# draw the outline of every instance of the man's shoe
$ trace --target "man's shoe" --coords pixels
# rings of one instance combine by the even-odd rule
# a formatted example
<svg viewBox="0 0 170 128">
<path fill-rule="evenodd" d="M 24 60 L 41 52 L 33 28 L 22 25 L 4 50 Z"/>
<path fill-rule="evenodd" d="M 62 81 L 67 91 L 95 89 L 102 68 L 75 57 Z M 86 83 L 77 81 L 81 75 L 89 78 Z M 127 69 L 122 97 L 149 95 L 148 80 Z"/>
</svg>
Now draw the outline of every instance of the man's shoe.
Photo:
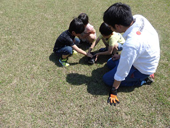
<svg viewBox="0 0 170 128">
<path fill-rule="evenodd" d="M 154 74 L 151 74 L 150 76 L 153 80 L 154 78 Z"/>
<path fill-rule="evenodd" d="M 153 84 L 154 80 L 152 77 L 152 75 L 151 75 L 149 76 L 145 79 L 145 80 L 141 82 L 141 85 L 151 85 L 152 82 Z"/>
<path fill-rule="evenodd" d="M 149 85 L 153 82 L 154 82 L 153 78 L 150 76 L 144 80 L 147 82 L 145 84 Z"/>
<path fill-rule="evenodd" d="M 67 60 L 67 58 L 64 59 L 60 58 L 59 61 L 62 65 L 62 66 L 67 67 L 71 64 L 67 63 L 68 58 Z"/>
</svg>

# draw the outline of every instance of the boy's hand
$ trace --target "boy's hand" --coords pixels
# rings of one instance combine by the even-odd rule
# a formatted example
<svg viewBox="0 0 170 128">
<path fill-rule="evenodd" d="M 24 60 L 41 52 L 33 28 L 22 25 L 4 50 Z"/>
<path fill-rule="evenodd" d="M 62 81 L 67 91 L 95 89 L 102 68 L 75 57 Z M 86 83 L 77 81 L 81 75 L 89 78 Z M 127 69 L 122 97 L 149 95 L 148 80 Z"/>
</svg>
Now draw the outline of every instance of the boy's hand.
<svg viewBox="0 0 170 128">
<path fill-rule="evenodd" d="M 90 53 L 87 53 L 87 56 L 91 58 L 94 56 Z"/>
<path fill-rule="evenodd" d="M 114 49 L 118 50 L 118 44 L 117 42 L 114 46 Z"/>
<path fill-rule="evenodd" d="M 97 54 L 96 53 L 93 57 L 95 58 L 95 63 L 97 60 L 99 55 Z"/>
<path fill-rule="evenodd" d="M 112 56 L 112 60 L 117 60 L 121 57 L 120 56 L 119 54 L 115 54 Z"/>
<path fill-rule="evenodd" d="M 108 104 L 109 102 L 111 106 L 113 103 L 115 107 L 117 102 L 118 104 L 119 102 L 119 101 L 117 97 L 117 89 L 114 88 L 116 87 L 112 87 L 112 89 L 110 91 L 108 99 Z"/>
</svg>

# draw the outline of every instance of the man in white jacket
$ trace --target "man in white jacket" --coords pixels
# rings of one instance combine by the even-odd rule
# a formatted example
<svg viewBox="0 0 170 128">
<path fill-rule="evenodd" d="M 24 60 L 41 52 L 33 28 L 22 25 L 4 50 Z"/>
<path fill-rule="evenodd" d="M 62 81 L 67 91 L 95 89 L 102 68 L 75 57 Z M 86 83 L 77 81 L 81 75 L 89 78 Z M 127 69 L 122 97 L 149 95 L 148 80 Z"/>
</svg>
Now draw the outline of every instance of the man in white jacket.
<svg viewBox="0 0 170 128">
<path fill-rule="evenodd" d="M 119 101 L 117 97 L 117 89 L 121 86 L 140 86 L 144 84 L 142 83 L 147 83 L 147 80 L 150 75 L 156 72 L 160 57 L 160 51 L 159 40 L 157 32 L 146 18 L 140 15 L 136 15 L 132 16 L 131 10 L 129 6 L 125 4 L 119 3 L 115 3 L 106 10 L 103 17 L 104 22 L 108 24 L 111 28 L 112 30 L 120 33 L 124 33 L 123 36 L 126 40 L 123 46 L 123 49 L 121 55 L 116 54 L 112 58 L 108 60 L 107 64 L 108 66 L 111 70 L 104 75 L 103 78 L 104 81 L 107 85 L 112 87 L 109 96 L 108 102 L 111 104 L 117 105 L 115 104 L 120 102 Z"/>
</svg>

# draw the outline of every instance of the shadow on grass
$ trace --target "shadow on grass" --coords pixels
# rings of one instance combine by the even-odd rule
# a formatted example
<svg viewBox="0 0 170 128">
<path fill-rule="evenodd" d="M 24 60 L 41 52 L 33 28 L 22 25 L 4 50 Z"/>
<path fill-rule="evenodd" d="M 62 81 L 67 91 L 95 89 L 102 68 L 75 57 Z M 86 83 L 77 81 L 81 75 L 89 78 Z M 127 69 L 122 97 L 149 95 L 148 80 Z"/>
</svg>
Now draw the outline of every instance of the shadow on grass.
<svg viewBox="0 0 170 128">
<path fill-rule="evenodd" d="M 107 95 L 109 90 L 109 87 L 105 86 L 103 80 L 102 82 L 102 77 L 104 73 L 108 70 L 106 66 L 105 66 L 101 68 L 99 68 L 97 69 L 92 71 L 92 76 L 88 77 L 90 76 L 86 76 L 81 74 L 76 73 L 72 73 L 68 74 L 66 79 L 68 83 L 73 84 L 71 85 L 79 86 L 83 84 L 86 84 L 87 86 L 87 91 L 92 94 L 95 95 Z"/>
<path fill-rule="evenodd" d="M 57 57 L 55 53 L 51 53 L 50 57 L 49 55 L 49 60 L 53 62 L 54 64 L 55 62 L 55 65 L 59 66 L 57 67 L 61 67 L 63 66 L 59 63 L 59 59 L 58 55 Z M 70 65 L 74 65 L 79 64 L 77 62 L 75 63 L 69 63 Z"/>
<path fill-rule="evenodd" d="M 112 56 L 108 55 L 103 55 L 99 56 L 99 57 L 96 63 L 97 64 L 102 64 L 107 62 L 107 60 Z M 89 57 L 86 56 L 82 57 L 79 61 L 80 64 L 85 65 L 90 65 L 92 64 L 88 64 L 88 58 Z M 95 51 L 93 52 L 94 54 L 98 52 L 99 51 Z"/>
<path fill-rule="evenodd" d="M 78 44 L 78 47 L 82 49 L 82 50 L 86 50 L 89 49 L 90 46 L 91 45 L 84 42 L 80 42 L 82 43 Z"/>
<path fill-rule="evenodd" d="M 108 95 L 109 93 L 110 87 L 109 87 L 103 82 L 103 78 L 102 78 L 105 73 L 109 71 L 109 70 L 106 65 L 104 67 L 100 68 L 97 69 L 92 71 L 92 73 L 91 77 L 76 73 L 72 73 L 68 74 L 66 79 L 68 83 L 79 86 L 83 84 L 86 84 L 87 86 L 87 91 L 93 95 Z M 58 67 L 62 67 L 62 66 L 59 62 L 59 57 L 56 56 L 55 53 L 53 53 L 49 56 L 49 60 L 55 63 Z M 137 87 L 119 87 L 118 92 L 123 92 L 127 93 L 132 91 Z M 100 56 L 100 57 L 97 62 L 97 63 L 102 64 L 106 62 L 109 58 L 109 56 Z M 87 61 L 87 57 L 85 56 L 82 58 L 81 58 L 79 62 L 81 64 L 88 65 Z M 77 63 L 72 63 L 69 65 L 74 65 L 79 64 Z"/>
<path fill-rule="evenodd" d="M 83 84 L 86 84 L 87 86 L 87 90 L 90 94 L 95 95 L 108 95 L 111 87 L 109 87 L 103 82 L 103 78 L 102 78 L 105 73 L 109 71 L 110 70 L 106 67 L 108 66 L 103 66 L 105 67 L 99 68 L 97 69 L 92 71 L 92 73 L 91 77 L 76 73 L 72 73 L 68 74 L 66 79 L 68 83 L 73 84 L 71 85 L 79 86 Z M 119 87 L 118 92 L 124 92 L 126 93 L 131 92 L 137 87 Z"/>
</svg>

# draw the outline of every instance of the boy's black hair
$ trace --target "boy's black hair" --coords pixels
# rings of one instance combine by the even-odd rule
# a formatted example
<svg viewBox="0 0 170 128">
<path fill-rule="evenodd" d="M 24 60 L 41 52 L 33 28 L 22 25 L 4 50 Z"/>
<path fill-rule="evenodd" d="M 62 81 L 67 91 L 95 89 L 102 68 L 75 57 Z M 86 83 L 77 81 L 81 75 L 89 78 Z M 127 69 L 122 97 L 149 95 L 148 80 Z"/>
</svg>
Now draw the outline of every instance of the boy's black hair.
<svg viewBox="0 0 170 128">
<path fill-rule="evenodd" d="M 113 31 L 111 29 L 107 24 L 103 22 L 100 27 L 99 30 L 102 35 L 107 36 L 111 35 Z"/>
<path fill-rule="evenodd" d="M 104 13 L 103 19 L 106 23 L 114 28 L 115 28 L 115 24 L 122 25 L 126 27 L 129 27 L 132 21 L 133 21 L 133 17 L 132 15 L 130 6 L 129 6 L 125 4 L 123 4 L 119 2 L 120 3 L 116 3 L 110 6 Z"/>
<path fill-rule="evenodd" d="M 71 22 L 69 26 L 69 31 L 71 34 L 73 30 L 76 34 L 80 34 L 84 31 L 85 27 L 82 21 L 83 20 L 81 20 L 78 18 L 74 18 Z"/>
<path fill-rule="evenodd" d="M 77 17 L 83 21 L 84 25 L 87 25 L 89 21 L 88 15 L 86 13 L 82 13 Z"/>
</svg>

